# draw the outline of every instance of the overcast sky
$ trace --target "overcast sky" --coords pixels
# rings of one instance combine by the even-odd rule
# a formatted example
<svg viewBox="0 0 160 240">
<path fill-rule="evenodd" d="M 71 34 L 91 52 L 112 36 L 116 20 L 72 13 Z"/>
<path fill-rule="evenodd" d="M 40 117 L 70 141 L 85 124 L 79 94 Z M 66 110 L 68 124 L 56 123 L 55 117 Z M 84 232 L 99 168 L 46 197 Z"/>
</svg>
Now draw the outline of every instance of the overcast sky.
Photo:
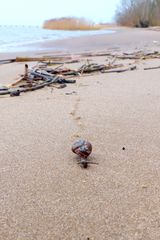
<svg viewBox="0 0 160 240">
<path fill-rule="evenodd" d="M 95 22 L 110 22 L 113 20 L 116 7 L 120 0 L 1 0 L 0 11 L 0 25 L 39 25 L 41 26 L 45 20 L 52 18 L 59 17 L 67 16 L 84 17 L 94 21 Z"/>
</svg>

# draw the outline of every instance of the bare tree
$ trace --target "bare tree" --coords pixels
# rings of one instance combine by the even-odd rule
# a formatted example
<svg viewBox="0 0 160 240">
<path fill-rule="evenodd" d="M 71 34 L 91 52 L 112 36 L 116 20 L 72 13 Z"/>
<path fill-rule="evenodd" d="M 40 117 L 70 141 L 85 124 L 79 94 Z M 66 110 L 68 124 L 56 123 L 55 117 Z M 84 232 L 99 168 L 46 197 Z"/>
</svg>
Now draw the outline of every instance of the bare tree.
<svg viewBox="0 0 160 240">
<path fill-rule="evenodd" d="M 147 27 L 150 25 L 156 25 L 160 24 L 160 0 L 122 0 L 118 8 L 117 7 L 116 18 L 118 24 L 129 26 L 143 27 Z"/>
</svg>

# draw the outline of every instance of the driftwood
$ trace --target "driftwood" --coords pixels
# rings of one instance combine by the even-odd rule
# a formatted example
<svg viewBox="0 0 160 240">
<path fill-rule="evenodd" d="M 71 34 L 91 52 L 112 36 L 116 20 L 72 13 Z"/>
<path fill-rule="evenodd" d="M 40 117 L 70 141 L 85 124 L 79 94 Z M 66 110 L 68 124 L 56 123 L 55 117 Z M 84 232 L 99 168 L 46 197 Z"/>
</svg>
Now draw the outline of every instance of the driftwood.
<svg viewBox="0 0 160 240">
<path fill-rule="evenodd" d="M 127 59 L 132 60 L 143 59 L 141 60 L 149 59 L 160 58 L 160 53 L 157 51 L 147 51 L 149 52 L 137 51 L 139 52 L 131 53 L 124 53 L 121 55 L 110 55 L 113 57 L 117 57 L 115 58 L 123 60 Z"/>
<path fill-rule="evenodd" d="M 51 61 L 53 65 L 55 60 L 55 64 L 57 64 L 57 62 L 61 62 L 62 64 L 62 60 L 64 63 L 64 61 L 71 60 L 73 61 L 71 57 L 59 56 L 47 56 L 43 57 L 16 57 L 15 61 L 18 62 L 44 62 L 46 61 L 50 63 Z"/>
<path fill-rule="evenodd" d="M 35 85 L 34 87 L 34 85 L 31 87 L 22 87 L 16 88 L 17 91 L 18 89 L 20 93 L 23 92 L 34 91 L 42 88 L 46 86 L 50 86 L 49 85 L 54 83 L 58 81 L 58 76 L 54 76 L 52 80 L 50 78 L 50 81 L 49 81 Z M 4 95 L 12 93 L 13 90 L 9 88 L 9 89 L 4 91 L 0 91 L 0 95 Z"/>
<path fill-rule="evenodd" d="M 49 74 L 59 74 L 65 76 L 82 76 L 84 74 L 89 74 L 95 72 L 101 72 L 101 71 L 110 69 L 114 68 L 123 67 L 123 65 L 121 64 L 112 64 L 110 63 L 106 65 L 107 64 L 98 64 L 94 63 L 88 64 L 90 63 L 82 65 L 78 70 L 68 69 L 70 68 L 64 68 L 60 66 L 61 67 L 53 68 L 42 68 L 43 70 L 41 71 L 44 71 Z"/>
<path fill-rule="evenodd" d="M 124 65 L 121 64 L 117 65 L 107 64 L 109 65 L 101 64 L 97 64 L 93 63 L 91 64 L 86 64 L 81 66 L 78 70 L 79 73 L 81 74 L 88 73 L 86 74 L 94 72 L 99 72 L 106 71 L 104 70 L 120 67 Z"/>
<path fill-rule="evenodd" d="M 64 84 L 67 83 L 75 83 L 75 80 L 66 80 L 58 76 L 55 76 L 51 78 L 45 78 L 47 77 L 43 78 L 47 80 L 42 83 L 37 84 L 33 85 L 30 87 L 19 87 L 15 89 L 18 90 L 20 93 L 23 92 L 33 91 L 43 88 L 52 84 L 55 83 L 63 84 L 63 88 L 64 86 Z M 2 95 L 11 94 L 13 90 L 10 88 L 6 89 L 8 90 L 0 91 L 0 95 Z"/>
<path fill-rule="evenodd" d="M 40 62 L 48 64 L 46 65 L 62 64 L 67 63 L 65 64 L 76 63 L 80 61 L 78 60 L 66 55 L 58 55 L 56 56 L 51 56 L 33 57 L 18 57 L 11 59 L 4 59 L 0 60 L 0 64 L 4 64 L 16 62 Z M 145 59 L 156 58 L 160 58 L 160 52 L 156 51 L 139 51 L 135 52 L 125 52 L 121 54 L 117 54 L 112 52 L 108 52 L 90 53 L 83 53 L 77 56 L 84 58 L 85 57 L 97 57 L 106 56 L 124 60 L 127 59 L 135 60 L 138 59 Z"/>
<path fill-rule="evenodd" d="M 93 63 L 89 64 L 85 64 L 81 66 L 78 70 L 79 73 L 81 74 L 85 73 L 89 73 L 104 70 L 102 69 L 106 69 L 106 65 L 103 64 L 101 65 Z"/>
<path fill-rule="evenodd" d="M 54 68 L 56 69 L 51 68 L 47 68 L 45 69 L 44 67 L 44 71 L 45 70 L 49 73 L 54 74 L 58 74 L 66 76 L 73 75 L 74 76 L 79 75 L 79 72 L 75 70 L 72 70 L 67 68 L 63 68 L 59 67 L 60 68 Z"/>
<path fill-rule="evenodd" d="M 43 80 L 52 84 L 55 83 L 63 84 L 66 83 L 74 83 L 77 81 L 75 80 L 67 80 L 64 78 L 58 75 L 55 75 L 49 73 L 45 71 L 39 71 L 38 69 L 34 71 L 32 69 L 30 73 L 30 74 L 34 76 L 35 77 L 40 77 L 41 79 L 42 80 Z M 56 78 L 54 77 L 56 76 Z"/>
<path fill-rule="evenodd" d="M 145 59 L 160 58 L 160 52 L 156 51 L 138 51 L 136 52 L 125 52 L 121 54 L 113 53 L 109 52 L 99 53 L 87 53 L 80 55 L 83 57 L 95 57 L 106 56 L 115 58 L 123 60 L 127 59 L 132 60 L 140 59 L 144 60 Z"/>
<path fill-rule="evenodd" d="M 84 53 L 80 55 L 83 57 L 96 57 L 107 56 L 111 56 L 111 53 L 109 52 L 105 52 L 103 53 Z"/>
<path fill-rule="evenodd" d="M 16 61 L 16 59 L 6 59 L 4 60 L 0 60 L 0 64 L 5 64 L 12 63 Z"/>
<path fill-rule="evenodd" d="M 103 56 L 114 57 L 112 58 L 116 57 L 117 59 L 121 59 L 123 60 L 128 59 L 133 60 L 140 59 L 144 60 L 145 59 L 156 58 L 160 58 L 160 52 L 156 51 L 137 51 L 135 52 L 125 52 L 121 54 L 119 54 L 111 52 L 107 52 L 93 53 L 85 53 L 80 55 L 83 57 L 99 57 Z"/>
<path fill-rule="evenodd" d="M 3 95 L 10 94 L 10 96 L 18 96 L 23 92 L 33 91 L 49 86 L 53 84 L 58 84 L 63 86 L 61 87 L 65 87 L 66 85 L 64 84 L 69 83 L 74 83 L 77 81 L 75 80 L 70 80 L 66 79 L 62 76 L 54 74 L 54 75 L 47 72 L 47 71 L 39 69 L 34 69 L 36 70 L 30 69 L 29 71 L 27 63 L 26 65 L 25 63 L 25 71 L 23 76 L 14 83 L 7 87 L 2 86 L 1 88 L 0 86 L 0 95 Z M 24 84 L 18 85 L 23 81 L 26 83 Z M 15 87 L 16 85 L 16 89 Z"/>
<path fill-rule="evenodd" d="M 136 70 L 138 68 L 136 66 L 132 66 L 132 67 L 120 69 L 116 69 L 106 70 L 100 71 L 103 73 L 122 73 L 123 72 Z"/>
<path fill-rule="evenodd" d="M 64 62 L 60 61 L 40 61 L 40 63 L 43 63 L 47 65 L 53 65 L 66 64 L 70 64 L 77 63 L 81 60 L 71 60 L 69 61 L 62 61 Z"/>
<path fill-rule="evenodd" d="M 14 87 L 15 86 L 23 81 L 24 81 L 24 76 L 21 76 L 21 77 L 17 79 L 14 83 L 8 85 L 8 88 Z"/>
<path fill-rule="evenodd" d="M 68 60 L 67 62 L 67 59 L 72 59 L 68 57 L 69 58 L 59 57 L 54 57 L 56 58 L 52 57 L 53 58 L 49 57 L 39 57 L 41 58 L 34 57 L 36 58 L 30 57 L 16 57 L 18 58 L 10 59 L 5 59 L 0 60 L 0 64 L 7 64 L 17 62 L 39 62 L 43 63 L 47 65 L 51 65 L 66 64 L 70 64 L 77 63 L 80 61 L 78 60 Z"/>
<path fill-rule="evenodd" d="M 151 70 L 156 69 L 160 69 L 160 66 L 156 66 L 158 67 L 149 67 L 143 69 L 145 70 Z"/>
<path fill-rule="evenodd" d="M 37 90 L 42 88 L 46 86 L 54 86 L 54 84 L 58 84 L 54 87 L 65 87 L 67 83 L 75 83 L 75 80 L 69 80 L 68 78 L 76 76 L 89 76 L 97 72 L 102 73 L 120 73 L 128 71 L 132 71 L 136 69 L 136 66 L 126 66 L 123 64 L 115 64 L 116 59 L 139 59 L 144 57 L 149 58 L 160 57 L 160 52 L 145 52 L 140 51 L 133 53 L 124 53 L 121 55 L 117 55 L 109 53 L 101 53 L 95 55 L 104 56 L 108 56 L 114 58 L 106 64 L 91 63 L 88 61 L 79 68 L 75 70 L 74 69 L 66 68 L 63 63 L 74 63 L 78 61 L 66 56 L 50 56 L 39 58 L 16 58 L 16 61 L 38 61 L 38 63 L 30 69 L 29 69 L 27 64 L 25 64 L 25 69 L 24 73 L 18 80 L 7 87 L 0 87 L 0 95 L 11 94 L 15 96 L 18 96 L 16 91 L 24 92 Z M 52 67 L 48 65 L 56 63 L 61 65 L 57 67 Z M 145 68 L 145 70 L 154 69 L 160 68 L 160 66 L 152 68 Z"/>
<path fill-rule="evenodd" d="M 25 69 L 24 78 L 27 79 L 28 77 L 28 66 L 29 65 L 25 64 Z"/>
</svg>

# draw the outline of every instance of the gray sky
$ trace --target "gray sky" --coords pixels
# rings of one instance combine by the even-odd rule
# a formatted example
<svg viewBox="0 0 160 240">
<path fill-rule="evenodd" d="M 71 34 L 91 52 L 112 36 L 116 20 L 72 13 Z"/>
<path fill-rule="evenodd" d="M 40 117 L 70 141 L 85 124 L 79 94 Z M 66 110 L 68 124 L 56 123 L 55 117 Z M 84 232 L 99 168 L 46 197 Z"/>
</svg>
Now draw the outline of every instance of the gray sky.
<svg viewBox="0 0 160 240">
<path fill-rule="evenodd" d="M 116 7 L 120 0 L 63 0 L 3 0 L 0 7 L 0 25 L 8 24 L 11 25 L 41 25 L 46 20 L 51 18 L 67 16 L 84 17 L 91 20 L 95 22 L 111 22 L 113 19 Z"/>
</svg>

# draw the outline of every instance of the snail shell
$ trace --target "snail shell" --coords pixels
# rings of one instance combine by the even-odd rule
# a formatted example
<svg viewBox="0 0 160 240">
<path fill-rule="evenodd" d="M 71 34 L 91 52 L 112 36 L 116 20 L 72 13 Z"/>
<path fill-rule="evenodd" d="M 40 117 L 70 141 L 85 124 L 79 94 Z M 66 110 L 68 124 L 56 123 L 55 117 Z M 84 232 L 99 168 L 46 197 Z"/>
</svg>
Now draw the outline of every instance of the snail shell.
<svg viewBox="0 0 160 240">
<path fill-rule="evenodd" d="M 90 155 L 92 151 L 92 147 L 91 143 L 85 140 L 79 139 L 81 140 L 78 140 L 73 144 L 72 149 L 73 152 L 82 158 L 86 158 L 85 159 Z"/>
</svg>

